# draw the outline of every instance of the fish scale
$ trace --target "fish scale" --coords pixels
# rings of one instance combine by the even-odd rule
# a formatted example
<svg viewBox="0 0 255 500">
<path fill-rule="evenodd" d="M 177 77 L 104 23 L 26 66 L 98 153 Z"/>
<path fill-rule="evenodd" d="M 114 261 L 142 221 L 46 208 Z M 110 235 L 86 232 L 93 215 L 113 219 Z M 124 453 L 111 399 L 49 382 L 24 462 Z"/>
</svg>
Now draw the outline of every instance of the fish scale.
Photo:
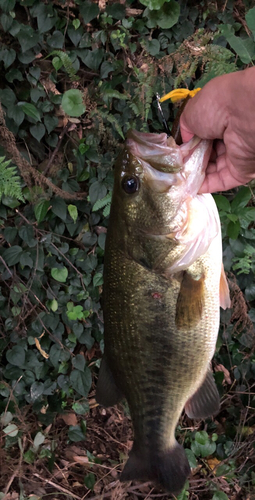
<svg viewBox="0 0 255 500">
<path fill-rule="evenodd" d="M 129 405 L 134 431 L 134 444 L 121 476 L 121 480 L 153 480 L 171 493 L 179 491 L 183 486 L 190 470 L 184 450 L 175 440 L 175 429 L 184 406 L 189 416 L 203 419 L 219 410 L 219 397 L 210 369 L 210 362 L 214 352 L 219 323 L 220 286 L 226 284 L 222 275 L 221 237 L 219 217 L 211 195 L 196 195 L 203 181 L 205 165 L 209 157 L 211 146 L 209 142 L 195 139 L 183 147 L 167 142 L 166 134 L 143 134 L 133 131 L 129 136 L 124 153 L 116 165 L 113 195 L 105 251 L 104 285 L 103 300 L 105 336 L 105 351 L 99 376 L 96 397 L 98 402 L 106 406 L 113 405 L 125 397 Z M 228 304 L 228 289 L 224 287 L 225 305 Z M 164 154 L 168 161 L 164 166 Z"/>
</svg>

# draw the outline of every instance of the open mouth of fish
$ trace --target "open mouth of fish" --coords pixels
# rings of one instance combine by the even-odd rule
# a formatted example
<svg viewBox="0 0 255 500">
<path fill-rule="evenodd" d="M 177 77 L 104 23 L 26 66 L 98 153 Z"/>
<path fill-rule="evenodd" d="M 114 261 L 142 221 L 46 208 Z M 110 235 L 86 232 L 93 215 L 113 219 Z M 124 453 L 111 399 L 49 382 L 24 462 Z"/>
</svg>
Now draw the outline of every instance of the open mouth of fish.
<svg viewBox="0 0 255 500">
<path fill-rule="evenodd" d="M 200 173 L 204 173 L 206 167 L 210 156 L 212 141 L 207 140 L 203 140 L 195 136 L 187 143 L 183 143 L 179 147 L 176 143 L 173 137 L 169 137 L 164 133 L 159 134 L 155 133 L 145 133 L 134 130 L 129 130 L 126 143 L 128 148 L 132 154 L 138 158 L 147 162 L 152 167 L 159 172 L 164 173 L 173 174 L 181 172 L 185 174 L 185 167 L 191 157 L 195 156 L 203 157 L 202 168 L 200 166 Z M 198 158 L 194 158 L 195 162 L 197 162 Z"/>
</svg>

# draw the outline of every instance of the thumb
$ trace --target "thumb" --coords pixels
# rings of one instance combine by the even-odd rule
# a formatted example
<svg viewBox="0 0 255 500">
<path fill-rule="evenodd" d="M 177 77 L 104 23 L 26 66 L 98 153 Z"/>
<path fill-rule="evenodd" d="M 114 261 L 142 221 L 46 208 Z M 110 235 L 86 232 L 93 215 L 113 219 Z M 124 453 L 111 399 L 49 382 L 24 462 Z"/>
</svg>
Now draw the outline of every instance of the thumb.
<svg viewBox="0 0 255 500">
<path fill-rule="evenodd" d="M 200 96 L 199 97 L 200 91 L 197 95 L 188 101 L 181 115 L 180 120 L 180 130 L 183 142 L 187 142 L 195 135 L 201 136 L 199 133 L 199 128 L 197 122 L 197 114 L 198 108 L 196 103 Z"/>
<path fill-rule="evenodd" d="M 185 119 L 182 114 L 180 118 L 180 133 L 181 131 L 182 140 L 184 143 L 189 141 L 194 135 L 194 133 L 190 130 L 185 121 Z"/>
</svg>

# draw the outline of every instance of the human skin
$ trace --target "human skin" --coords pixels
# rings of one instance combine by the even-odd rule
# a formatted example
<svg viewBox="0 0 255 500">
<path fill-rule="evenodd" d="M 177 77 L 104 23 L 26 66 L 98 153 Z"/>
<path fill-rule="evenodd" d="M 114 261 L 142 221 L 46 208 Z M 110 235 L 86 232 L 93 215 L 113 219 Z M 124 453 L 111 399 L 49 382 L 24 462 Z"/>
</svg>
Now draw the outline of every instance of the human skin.
<svg viewBox="0 0 255 500">
<path fill-rule="evenodd" d="M 180 123 L 181 132 L 183 141 L 187 142 L 194 134 L 203 139 L 214 139 L 214 150 L 207 167 L 205 179 L 200 189 L 200 193 L 213 192 L 227 190 L 246 183 L 255 178 L 255 67 L 224 75 L 213 79 L 193 98 L 189 100 L 181 116 Z"/>
</svg>

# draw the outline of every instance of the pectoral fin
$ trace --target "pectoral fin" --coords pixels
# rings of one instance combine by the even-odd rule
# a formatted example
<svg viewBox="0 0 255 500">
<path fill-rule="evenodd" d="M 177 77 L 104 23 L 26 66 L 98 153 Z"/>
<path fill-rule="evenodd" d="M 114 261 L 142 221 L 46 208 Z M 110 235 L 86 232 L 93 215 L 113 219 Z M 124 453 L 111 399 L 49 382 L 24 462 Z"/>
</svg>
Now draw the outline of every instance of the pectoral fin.
<svg viewBox="0 0 255 500">
<path fill-rule="evenodd" d="M 224 309 L 230 308 L 231 307 L 231 303 L 228 284 L 223 265 L 222 263 L 222 267 L 220 281 L 220 307 L 222 307 Z"/>
<path fill-rule="evenodd" d="M 100 404 L 106 407 L 113 406 L 123 399 L 123 396 L 121 392 L 118 388 L 114 380 L 114 378 L 108 364 L 106 357 L 104 356 L 101 363 L 99 374 L 99 378 L 97 383 L 96 392 L 96 401 Z"/>
<path fill-rule="evenodd" d="M 196 419 L 203 419 L 211 416 L 218 413 L 220 406 L 220 400 L 218 391 L 211 371 L 208 370 L 206 377 L 202 384 L 191 398 L 187 402 L 185 406 L 185 410 L 188 417 Z"/>
<path fill-rule="evenodd" d="M 190 328 L 196 326 L 200 319 L 202 314 L 204 302 L 204 276 L 197 280 L 192 277 L 188 272 L 184 271 L 176 307 L 176 311 L 175 322 L 178 329 L 183 329 Z"/>
</svg>

